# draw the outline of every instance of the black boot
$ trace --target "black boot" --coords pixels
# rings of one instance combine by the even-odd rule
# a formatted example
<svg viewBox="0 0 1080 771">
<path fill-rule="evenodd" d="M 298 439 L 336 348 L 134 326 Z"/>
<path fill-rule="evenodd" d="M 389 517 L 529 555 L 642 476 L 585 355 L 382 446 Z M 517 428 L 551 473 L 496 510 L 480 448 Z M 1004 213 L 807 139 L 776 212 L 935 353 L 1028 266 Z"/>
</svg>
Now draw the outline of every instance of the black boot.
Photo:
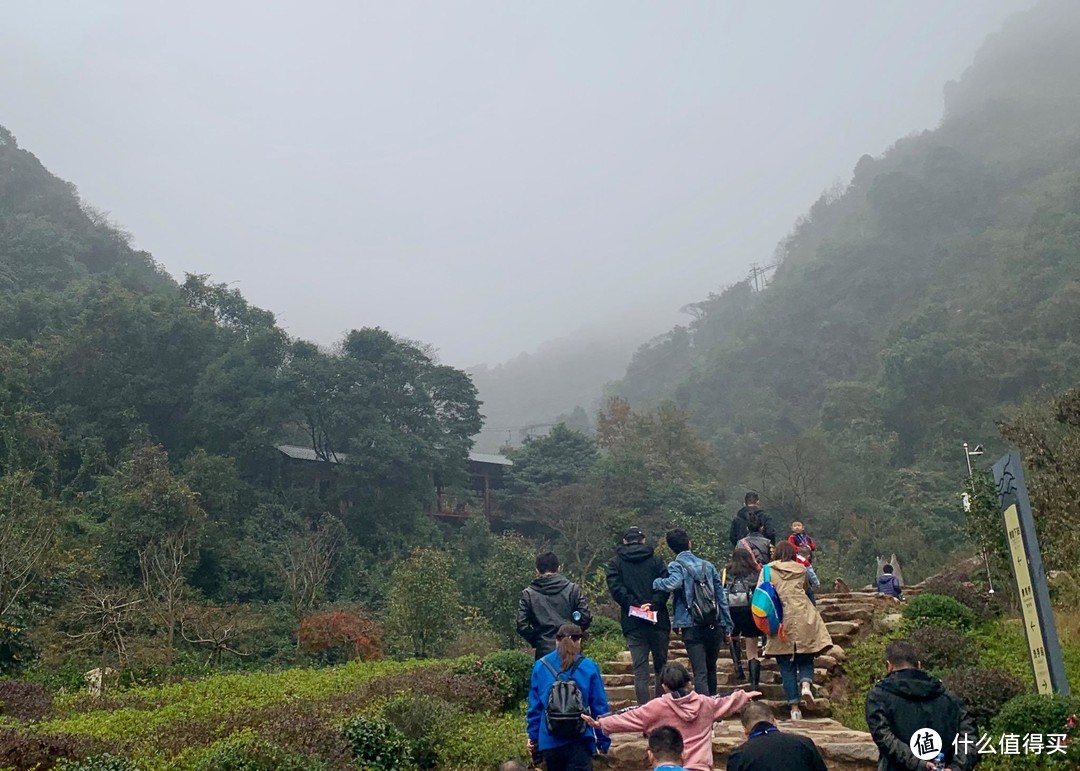
<svg viewBox="0 0 1080 771">
<path fill-rule="evenodd" d="M 760 678 L 761 664 L 759 659 L 752 659 L 748 661 L 749 677 L 749 691 L 756 691 L 760 689 Z"/>
<path fill-rule="evenodd" d="M 734 671 L 735 677 L 738 682 L 742 682 L 746 676 L 742 665 L 741 656 L 741 646 L 740 639 L 734 636 L 730 638 L 729 647 L 732 659 L 734 663 Z"/>
</svg>

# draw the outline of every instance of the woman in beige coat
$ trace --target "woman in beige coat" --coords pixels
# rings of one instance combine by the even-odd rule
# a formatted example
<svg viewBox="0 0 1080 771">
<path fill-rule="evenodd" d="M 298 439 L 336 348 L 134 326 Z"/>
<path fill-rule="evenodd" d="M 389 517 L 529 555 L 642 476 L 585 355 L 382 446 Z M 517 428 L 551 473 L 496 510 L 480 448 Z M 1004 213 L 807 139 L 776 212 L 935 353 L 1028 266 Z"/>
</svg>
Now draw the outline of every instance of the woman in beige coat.
<svg viewBox="0 0 1080 771">
<path fill-rule="evenodd" d="M 780 670 L 786 699 L 791 708 L 791 720 L 801 720 L 800 702 L 803 698 L 811 705 L 814 699 L 811 687 L 813 679 L 814 657 L 834 644 L 818 609 L 808 599 L 809 580 L 804 566 L 795 561 L 795 548 L 785 541 L 777 544 L 774 553 L 774 561 L 769 564 L 770 578 L 782 605 L 783 615 L 782 634 L 769 636 L 763 654 L 775 657 Z M 759 574 L 758 583 L 762 580 Z"/>
</svg>

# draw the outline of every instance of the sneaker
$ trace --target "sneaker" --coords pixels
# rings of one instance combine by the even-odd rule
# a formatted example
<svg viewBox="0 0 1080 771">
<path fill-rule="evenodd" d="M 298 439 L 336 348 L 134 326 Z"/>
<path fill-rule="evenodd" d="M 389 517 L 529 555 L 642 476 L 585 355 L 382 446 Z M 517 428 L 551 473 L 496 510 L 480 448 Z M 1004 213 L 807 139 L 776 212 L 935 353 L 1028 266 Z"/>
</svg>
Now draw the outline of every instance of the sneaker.
<svg viewBox="0 0 1080 771">
<path fill-rule="evenodd" d="M 811 688 L 811 683 L 808 681 L 803 681 L 801 688 L 801 697 L 806 706 L 813 707 L 815 704 L 815 698 Z"/>
<path fill-rule="evenodd" d="M 790 721 L 802 721 L 802 715 L 801 711 L 798 706 L 792 706 L 790 710 Z"/>
</svg>

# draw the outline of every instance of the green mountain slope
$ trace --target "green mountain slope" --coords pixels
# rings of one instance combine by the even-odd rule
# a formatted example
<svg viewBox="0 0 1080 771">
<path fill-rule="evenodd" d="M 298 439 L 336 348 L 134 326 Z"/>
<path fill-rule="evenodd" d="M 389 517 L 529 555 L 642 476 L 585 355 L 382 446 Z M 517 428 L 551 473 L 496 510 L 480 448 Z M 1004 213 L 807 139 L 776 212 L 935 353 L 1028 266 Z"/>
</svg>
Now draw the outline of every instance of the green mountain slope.
<svg viewBox="0 0 1080 771">
<path fill-rule="evenodd" d="M 1044 388 L 1057 390 L 1075 384 L 1080 370 L 1080 46 L 1080 4 L 1056 0 L 1011 18 L 1002 32 L 987 41 L 969 71 L 946 88 L 946 114 L 939 128 L 900 140 L 881 157 L 862 156 L 847 187 L 823 195 L 780 246 L 778 267 L 769 286 L 755 293 L 748 284 L 735 285 L 699 303 L 697 319 L 639 351 L 615 391 L 640 404 L 671 398 L 691 412 L 696 425 L 717 448 L 735 484 L 759 486 L 783 513 L 810 518 L 831 541 L 841 569 L 859 573 L 867 552 L 891 552 L 928 567 L 960 542 L 958 500 L 965 468 L 960 444 L 967 439 L 997 450 L 995 423 L 1011 406 Z"/>
</svg>

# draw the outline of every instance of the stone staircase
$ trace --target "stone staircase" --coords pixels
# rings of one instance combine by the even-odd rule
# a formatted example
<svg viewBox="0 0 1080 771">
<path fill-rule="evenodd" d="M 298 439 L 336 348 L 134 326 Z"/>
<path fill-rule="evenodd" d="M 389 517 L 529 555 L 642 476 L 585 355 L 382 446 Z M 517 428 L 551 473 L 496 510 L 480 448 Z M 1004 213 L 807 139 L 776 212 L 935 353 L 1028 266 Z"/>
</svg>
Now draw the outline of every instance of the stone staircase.
<svg viewBox="0 0 1080 771">
<path fill-rule="evenodd" d="M 779 720 L 781 729 L 809 736 L 818 746 L 829 768 L 835 771 L 874 771 L 877 761 L 877 750 L 868 734 L 849 729 L 830 718 L 837 676 L 842 675 L 846 648 L 870 633 L 876 616 L 898 611 L 896 603 L 870 590 L 818 595 L 818 607 L 833 639 L 834 646 L 815 658 L 814 680 L 815 706 L 802 708 L 804 720 L 791 723 L 775 659 L 767 658 L 762 661 L 761 682 L 762 700 L 770 706 Z M 603 666 L 605 684 L 612 711 L 635 705 L 632 670 L 629 653 L 625 651 L 616 659 Z M 645 739 L 639 735 L 615 735 L 606 766 L 615 769 L 648 769 Z M 744 741 L 740 723 L 737 718 L 718 723 L 714 728 L 713 748 L 716 766 L 721 769 L 729 752 Z M 722 694 L 747 685 L 736 679 L 730 652 L 725 648 L 719 654 L 717 665 L 718 684 Z M 669 660 L 678 661 L 690 668 L 682 640 L 673 636 L 669 649 Z"/>
</svg>

